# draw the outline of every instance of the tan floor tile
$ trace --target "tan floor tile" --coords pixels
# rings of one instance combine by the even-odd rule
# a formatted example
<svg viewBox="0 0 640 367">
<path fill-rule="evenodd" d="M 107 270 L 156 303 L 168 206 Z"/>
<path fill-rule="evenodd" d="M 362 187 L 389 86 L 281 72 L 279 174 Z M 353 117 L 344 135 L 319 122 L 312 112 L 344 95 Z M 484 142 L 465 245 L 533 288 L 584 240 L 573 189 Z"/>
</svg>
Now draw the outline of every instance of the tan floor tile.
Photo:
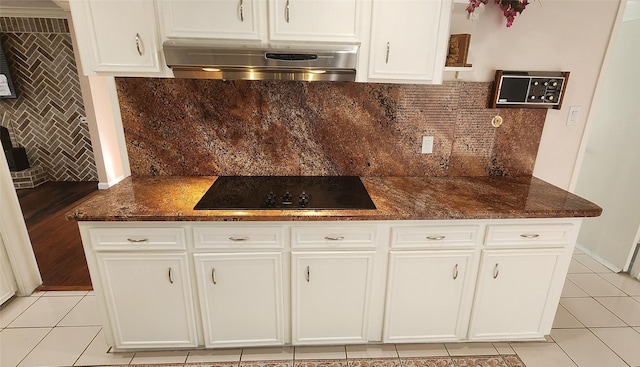
<svg viewBox="0 0 640 367">
<path fill-rule="evenodd" d="M 565 309 L 562 305 L 558 305 L 558 307 L 555 318 L 553 324 L 552 328 L 583 328 L 585 327 L 581 322 Z"/>
<path fill-rule="evenodd" d="M 148 364 L 150 365 L 164 363 L 170 364 L 174 364 L 180 363 L 184 364 L 186 360 L 188 355 L 188 351 L 150 351 L 148 352 L 136 352 L 131 364 L 142 364 L 140 365 Z"/>
<path fill-rule="evenodd" d="M 572 282 L 568 279 L 565 279 L 565 281 L 563 289 L 561 295 L 561 297 L 588 297 L 589 295 L 579 287 Z"/>
<path fill-rule="evenodd" d="M 391 344 L 385 344 L 381 345 L 350 345 L 346 346 L 347 358 L 350 359 L 354 358 L 367 359 L 394 358 L 398 358 L 398 354 L 395 345 Z"/>
<path fill-rule="evenodd" d="M 496 348 L 494 348 L 492 343 L 446 343 L 445 345 L 448 351 L 451 356 L 469 356 L 492 355 L 498 355 Z"/>
<path fill-rule="evenodd" d="M 583 324 L 588 327 L 597 327 L 628 326 L 610 311 L 592 298 L 564 298 L 559 302 L 563 307 Z"/>
<path fill-rule="evenodd" d="M 209 362 L 230 363 L 238 365 L 242 351 L 242 349 L 207 349 L 203 350 L 197 350 L 189 351 L 189 354 L 187 358 L 187 363 L 202 363 Z"/>
<path fill-rule="evenodd" d="M 567 278 L 591 296 L 625 296 L 628 295 L 604 279 L 597 274 L 568 274 Z"/>
<path fill-rule="evenodd" d="M 640 296 L 640 280 L 633 278 L 627 274 L 621 273 L 608 273 L 604 274 L 599 274 L 602 278 L 614 285 L 630 296 Z"/>
<path fill-rule="evenodd" d="M 527 367 L 577 367 L 576 365 L 566 353 L 555 343 L 541 342 L 521 343 L 519 342 L 510 344 Z"/>
<path fill-rule="evenodd" d="M 516 354 L 515 352 L 508 343 L 504 342 L 505 343 L 493 343 L 494 348 L 497 350 L 500 355 L 507 355 Z"/>
<path fill-rule="evenodd" d="M 597 297 L 596 300 L 603 305 L 630 326 L 640 326 L 640 302 L 630 297 Z"/>
<path fill-rule="evenodd" d="M 554 329 L 551 334 L 556 342 L 569 357 L 581 367 L 627 367 L 626 363 L 588 329 Z"/>
<path fill-rule="evenodd" d="M 594 328 L 590 330 L 628 364 L 631 366 L 640 366 L 640 334 L 631 328 Z"/>
<path fill-rule="evenodd" d="M 242 362 L 262 361 L 283 361 L 288 360 L 293 361 L 294 357 L 294 347 L 267 347 L 265 348 L 244 348 L 242 352 L 241 359 Z"/>
<path fill-rule="evenodd" d="M 39 297 L 15 297 L 3 305 L 2 309 L 0 309 L 0 328 L 4 328 L 7 326 L 37 301 Z"/>
<path fill-rule="evenodd" d="M 593 273 L 593 271 L 575 259 L 571 259 L 570 265 L 568 271 L 569 274 L 584 273 Z"/>
<path fill-rule="evenodd" d="M 295 351 L 294 360 L 346 360 L 346 351 L 345 346 L 303 346 L 301 347 L 295 347 Z"/>
<path fill-rule="evenodd" d="M 573 256 L 573 258 L 587 267 L 591 270 L 596 273 L 612 273 L 612 270 L 611 270 L 594 259 L 590 256 L 586 254 L 579 254 Z"/>
<path fill-rule="evenodd" d="M 448 352 L 444 344 L 438 343 L 430 343 L 426 344 L 396 344 L 396 348 L 399 356 L 401 358 L 428 357 L 449 356 Z"/>
</svg>

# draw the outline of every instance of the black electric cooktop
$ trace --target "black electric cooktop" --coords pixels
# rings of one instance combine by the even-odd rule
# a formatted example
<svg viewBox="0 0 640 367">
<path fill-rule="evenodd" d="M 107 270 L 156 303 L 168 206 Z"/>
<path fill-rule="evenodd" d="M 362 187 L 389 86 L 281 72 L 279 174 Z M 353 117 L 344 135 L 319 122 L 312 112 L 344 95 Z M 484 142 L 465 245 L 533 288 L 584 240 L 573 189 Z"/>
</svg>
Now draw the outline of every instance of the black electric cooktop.
<svg viewBox="0 0 640 367">
<path fill-rule="evenodd" d="M 219 176 L 194 208 L 196 210 L 244 210 L 259 209 L 263 210 L 304 209 L 322 210 L 339 209 L 376 209 L 359 177 L 355 176 Z"/>
</svg>

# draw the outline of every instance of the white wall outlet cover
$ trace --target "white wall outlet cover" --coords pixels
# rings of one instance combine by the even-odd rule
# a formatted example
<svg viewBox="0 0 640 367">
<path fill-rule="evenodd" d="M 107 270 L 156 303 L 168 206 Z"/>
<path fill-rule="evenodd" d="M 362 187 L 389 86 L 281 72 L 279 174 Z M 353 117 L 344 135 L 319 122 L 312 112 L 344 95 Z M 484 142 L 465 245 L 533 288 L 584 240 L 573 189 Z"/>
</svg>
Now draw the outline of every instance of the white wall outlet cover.
<svg viewBox="0 0 640 367">
<path fill-rule="evenodd" d="M 422 149 L 421 153 L 424 154 L 431 154 L 433 151 L 434 136 L 423 136 L 422 141 Z"/>
<path fill-rule="evenodd" d="M 566 125 L 576 125 L 577 123 L 581 107 L 577 106 L 571 106 L 568 115 Z"/>
</svg>

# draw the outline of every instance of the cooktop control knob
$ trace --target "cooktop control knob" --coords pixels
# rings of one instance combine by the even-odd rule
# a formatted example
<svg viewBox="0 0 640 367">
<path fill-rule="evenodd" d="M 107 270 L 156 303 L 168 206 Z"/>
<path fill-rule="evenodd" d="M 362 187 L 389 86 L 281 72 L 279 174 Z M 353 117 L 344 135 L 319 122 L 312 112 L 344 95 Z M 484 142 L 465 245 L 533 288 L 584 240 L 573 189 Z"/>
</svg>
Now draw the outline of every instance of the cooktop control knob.
<svg viewBox="0 0 640 367">
<path fill-rule="evenodd" d="M 309 198 L 310 200 L 309 194 L 308 196 L 304 190 L 299 196 L 299 205 L 303 207 L 309 204 Z"/>
<path fill-rule="evenodd" d="M 265 205 L 268 207 L 274 207 L 276 203 L 276 200 L 277 196 L 272 192 L 270 192 L 267 196 L 265 200 Z"/>
<path fill-rule="evenodd" d="M 282 201 L 283 199 L 282 203 L 285 205 L 291 205 L 292 203 L 293 198 L 291 194 L 287 191 L 284 195 Z"/>
</svg>

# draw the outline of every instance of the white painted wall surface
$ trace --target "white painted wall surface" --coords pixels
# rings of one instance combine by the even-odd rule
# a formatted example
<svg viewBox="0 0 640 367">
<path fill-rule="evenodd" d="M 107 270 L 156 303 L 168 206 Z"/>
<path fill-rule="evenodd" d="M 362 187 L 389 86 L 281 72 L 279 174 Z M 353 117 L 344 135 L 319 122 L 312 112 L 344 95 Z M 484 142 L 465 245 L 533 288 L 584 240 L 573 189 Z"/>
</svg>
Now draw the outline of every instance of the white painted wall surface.
<svg viewBox="0 0 640 367">
<path fill-rule="evenodd" d="M 599 257 L 621 269 L 626 269 L 636 243 L 640 221 L 640 104 L 638 98 L 640 87 L 640 49 L 639 45 L 640 33 L 640 6 L 627 6 L 624 19 L 614 40 L 611 53 L 594 107 L 589 128 L 589 134 L 583 160 L 576 183 L 575 193 L 599 204 L 604 209 L 601 217 L 585 219 L 578 240 L 579 244 Z M 633 11 L 637 12 L 637 16 L 630 16 Z"/>
<path fill-rule="evenodd" d="M 569 188 L 587 117 L 603 60 L 615 21 L 620 0 L 589 0 L 579 2 L 575 0 L 533 0 L 521 15 L 517 16 L 512 28 L 506 28 L 504 18 L 497 5 L 490 1 L 479 20 L 468 21 L 463 4 L 457 4 L 452 17 L 451 33 L 471 33 L 471 40 L 468 63 L 473 64 L 473 71 L 460 73 L 458 79 L 472 81 L 494 81 L 495 70 L 566 71 L 571 72 L 562 110 L 549 110 L 541 141 L 534 172 L 535 176 L 565 189 Z M 582 107 L 577 125 L 566 126 L 569 105 Z"/>
</svg>

